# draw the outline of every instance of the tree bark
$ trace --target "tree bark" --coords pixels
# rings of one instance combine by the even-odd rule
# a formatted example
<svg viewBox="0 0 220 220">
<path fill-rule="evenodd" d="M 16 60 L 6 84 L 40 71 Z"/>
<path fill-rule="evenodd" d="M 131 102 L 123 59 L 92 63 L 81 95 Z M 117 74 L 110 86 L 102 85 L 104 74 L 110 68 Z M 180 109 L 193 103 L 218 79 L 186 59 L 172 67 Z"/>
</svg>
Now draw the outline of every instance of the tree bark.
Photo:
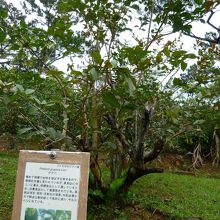
<svg viewBox="0 0 220 220">
<path fill-rule="evenodd" d="M 136 167 L 131 167 L 128 171 L 125 179 L 123 184 L 119 189 L 119 193 L 127 193 L 129 190 L 131 186 L 135 181 L 136 180 L 141 177 L 151 173 L 162 173 L 163 171 L 163 169 L 161 168 L 157 168 L 151 167 L 143 169 L 135 168 Z"/>
</svg>

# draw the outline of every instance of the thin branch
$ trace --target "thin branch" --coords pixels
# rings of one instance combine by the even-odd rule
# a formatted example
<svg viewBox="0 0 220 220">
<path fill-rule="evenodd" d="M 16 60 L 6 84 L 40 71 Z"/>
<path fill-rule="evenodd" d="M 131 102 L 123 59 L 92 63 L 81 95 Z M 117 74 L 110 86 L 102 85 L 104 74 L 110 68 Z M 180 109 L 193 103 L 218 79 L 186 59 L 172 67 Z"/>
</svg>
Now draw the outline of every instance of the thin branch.
<svg viewBox="0 0 220 220">
<path fill-rule="evenodd" d="M 153 16 L 154 4 L 154 0 L 152 3 L 151 13 L 150 11 L 151 15 L 150 13 L 150 18 L 148 30 L 147 43 L 148 44 L 150 40 L 150 36 L 152 21 Z"/>
<path fill-rule="evenodd" d="M 213 27 L 213 28 L 219 32 L 220 32 L 220 28 L 218 28 L 211 23 L 210 21 L 213 16 L 213 15 L 216 13 L 211 10 L 211 13 L 207 21 L 208 24 Z"/>
<path fill-rule="evenodd" d="M 197 36 L 192 33 L 189 33 L 183 32 L 183 34 L 192 38 L 196 38 L 194 39 L 205 41 L 211 43 L 218 44 L 220 42 L 220 38 L 214 39 L 210 39 Z"/>
<path fill-rule="evenodd" d="M 167 12 L 164 17 L 164 18 L 161 23 L 158 29 L 157 30 L 156 34 L 154 36 L 148 44 L 146 45 L 145 50 L 148 50 L 151 45 L 156 39 L 158 35 L 161 30 L 161 29 L 167 18 L 168 14 L 168 12 Z"/>
</svg>

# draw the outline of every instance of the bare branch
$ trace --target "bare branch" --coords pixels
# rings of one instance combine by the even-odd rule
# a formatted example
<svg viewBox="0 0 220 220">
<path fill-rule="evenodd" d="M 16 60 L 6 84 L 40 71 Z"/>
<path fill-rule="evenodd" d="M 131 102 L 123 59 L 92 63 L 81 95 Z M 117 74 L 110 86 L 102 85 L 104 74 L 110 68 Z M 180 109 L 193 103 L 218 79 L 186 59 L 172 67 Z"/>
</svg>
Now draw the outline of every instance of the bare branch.
<svg viewBox="0 0 220 220">
<path fill-rule="evenodd" d="M 194 38 L 198 40 L 200 40 L 205 41 L 210 43 L 219 44 L 220 40 L 220 38 L 214 39 L 210 39 L 197 36 L 192 33 L 189 33 L 183 32 L 184 35 Z"/>
<path fill-rule="evenodd" d="M 216 12 L 211 11 L 211 13 L 207 21 L 207 23 L 211 26 L 216 30 L 219 32 L 220 32 L 220 28 L 218 28 L 211 23 L 210 21 L 212 17 L 215 13 Z"/>
</svg>

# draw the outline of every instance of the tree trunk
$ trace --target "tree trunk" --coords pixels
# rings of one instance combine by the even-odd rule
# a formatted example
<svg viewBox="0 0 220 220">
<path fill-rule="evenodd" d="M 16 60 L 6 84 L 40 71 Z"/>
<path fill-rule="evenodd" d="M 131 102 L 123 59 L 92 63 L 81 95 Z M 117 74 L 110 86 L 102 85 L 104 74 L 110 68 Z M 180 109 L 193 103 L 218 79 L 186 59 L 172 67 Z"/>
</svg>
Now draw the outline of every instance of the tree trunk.
<svg viewBox="0 0 220 220">
<path fill-rule="evenodd" d="M 92 96 L 92 115 L 91 119 L 92 137 L 92 145 L 90 150 L 93 152 L 91 158 L 91 160 L 90 167 L 94 177 L 94 183 L 95 187 L 102 188 L 101 172 L 98 163 L 98 147 L 100 143 L 100 139 L 98 122 L 97 113 L 97 95 L 95 90 L 95 86 L 94 85 Z"/>
<path fill-rule="evenodd" d="M 119 189 L 119 193 L 127 193 L 129 190 L 132 184 L 139 178 L 148 174 L 153 173 L 162 173 L 163 171 L 163 169 L 161 168 L 157 168 L 151 167 L 143 169 L 136 168 L 134 167 L 130 167 L 128 171 L 125 179 L 123 183 Z"/>
</svg>

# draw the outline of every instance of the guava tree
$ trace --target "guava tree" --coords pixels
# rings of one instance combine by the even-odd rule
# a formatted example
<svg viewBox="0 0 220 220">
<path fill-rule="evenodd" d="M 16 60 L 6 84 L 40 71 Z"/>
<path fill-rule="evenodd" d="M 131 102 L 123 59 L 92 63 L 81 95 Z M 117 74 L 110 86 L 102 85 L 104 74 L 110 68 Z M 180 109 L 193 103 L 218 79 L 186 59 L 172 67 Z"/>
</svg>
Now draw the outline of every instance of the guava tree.
<svg viewBox="0 0 220 220">
<path fill-rule="evenodd" d="M 170 83 L 178 84 L 179 79 L 173 77 L 178 70 L 185 71 L 187 67 L 187 60 L 196 58 L 195 54 L 189 53 L 180 46 L 177 40 L 166 40 L 167 36 L 178 32 L 188 35 L 193 35 L 191 31 L 193 21 L 207 22 L 202 18 L 207 14 L 213 14 L 219 3 L 218 1 L 203 1 L 199 0 L 191 1 L 175 1 L 111 0 L 92 0 L 88 1 L 72 0 L 63 1 L 59 0 L 27 0 L 23 2 L 23 10 L 14 10 L 13 6 L 2 0 L 0 12 L 1 17 L 0 42 L 5 51 L 13 51 L 13 55 L 4 56 L 4 68 L 16 68 L 17 61 L 23 61 L 18 66 L 23 71 L 27 70 L 46 77 L 51 77 L 58 83 L 65 108 L 63 115 L 63 134 L 68 131 L 70 125 L 74 126 L 72 135 L 74 146 L 78 150 L 91 152 L 91 187 L 99 190 L 108 197 L 114 197 L 120 193 L 126 193 L 135 180 L 148 173 L 162 172 L 162 169 L 148 166 L 149 162 L 153 161 L 162 151 L 168 139 L 171 114 L 169 110 L 174 103 Z M 59 69 L 54 65 L 56 61 L 64 58 L 69 61 L 67 72 Z M 110 177 L 106 182 L 102 172 L 103 165 L 110 169 Z M 211 38 L 211 43 L 218 43 L 216 36 L 213 36 L 216 41 Z M 161 81 L 164 77 L 167 81 L 166 86 Z M 104 162 L 99 159 L 104 157 Z"/>
</svg>

